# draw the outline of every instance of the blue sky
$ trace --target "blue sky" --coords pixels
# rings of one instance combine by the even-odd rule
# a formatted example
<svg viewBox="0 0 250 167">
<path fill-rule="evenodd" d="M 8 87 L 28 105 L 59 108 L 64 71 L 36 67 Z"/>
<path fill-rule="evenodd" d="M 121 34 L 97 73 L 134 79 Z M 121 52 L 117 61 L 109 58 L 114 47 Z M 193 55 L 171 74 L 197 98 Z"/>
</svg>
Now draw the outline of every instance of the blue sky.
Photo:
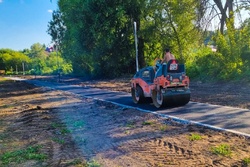
<svg viewBox="0 0 250 167">
<path fill-rule="evenodd" d="M 58 9 L 56 0 L 49 1 L 51 0 L 0 0 L 0 48 L 9 48 L 15 50 L 22 50 L 26 48 L 30 48 L 31 44 L 38 43 L 45 44 L 47 47 L 51 42 L 51 38 L 46 32 L 48 28 L 48 23 L 52 18 L 52 11 Z"/>
</svg>

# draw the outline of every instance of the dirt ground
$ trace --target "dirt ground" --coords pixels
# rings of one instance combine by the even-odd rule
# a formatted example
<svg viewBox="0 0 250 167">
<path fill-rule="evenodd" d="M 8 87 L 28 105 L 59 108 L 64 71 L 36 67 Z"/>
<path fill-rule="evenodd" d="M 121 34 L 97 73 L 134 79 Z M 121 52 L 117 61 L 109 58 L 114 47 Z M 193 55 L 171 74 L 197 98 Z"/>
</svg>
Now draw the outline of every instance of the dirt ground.
<svg viewBox="0 0 250 167">
<path fill-rule="evenodd" d="M 250 139 L 243 136 L 213 130 L 191 125 L 185 125 L 179 124 L 169 119 L 160 118 L 154 115 L 127 108 L 122 108 L 109 103 L 83 98 L 76 95 L 60 91 L 37 87 L 21 82 L 7 81 L 0 77 L 0 166 L 21 166 L 25 167 L 34 166 L 58 166 L 62 167 L 75 166 L 134 167 L 194 166 L 232 166 L 236 167 L 245 166 L 250 166 Z M 208 96 L 206 88 L 218 91 L 219 85 L 215 84 L 211 87 L 205 84 L 197 82 L 190 87 L 200 93 L 192 96 L 192 101 L 220 103 L 221 96 L 234 99 L 236 97 L 244 99 L 236 105 L 237 99 L 229 104 L 240 107 L 249 108 L 249 99 L 247 102 L 247 93 L 250 89 L 246 89 L 242 86 L 234 89 L 231 93 L 231 87 L 225 86 L 221 88 L 219 94 Z M 116 84 L 110 84 L 115 81 L 84 81 L 79 79 L 61 78 L 61 82 L 75 84 L 80 84 L 84 86 L 105 87 L 107 89 L 129 91 L 127 79 L 115 80 Z M 50 78 L 49 81 L 56 81 L 58 78 Z M 226 106 L 230 103 L 221 102 Z M 237 90 L 244 90 L 240 94 Z M 39 78 L 45 80 L 49 78 Z M 116 85 L 120 85 L 119 90 Z"/>
</svg>

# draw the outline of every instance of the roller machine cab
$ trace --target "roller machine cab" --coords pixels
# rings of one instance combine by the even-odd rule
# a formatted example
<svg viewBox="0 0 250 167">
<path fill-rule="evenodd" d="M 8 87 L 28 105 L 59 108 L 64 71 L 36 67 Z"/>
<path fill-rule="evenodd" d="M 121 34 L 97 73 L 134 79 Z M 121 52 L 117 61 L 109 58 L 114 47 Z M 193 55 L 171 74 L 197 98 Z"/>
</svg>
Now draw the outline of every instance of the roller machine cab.
<svg viewBox="0 0 250 167">
<path fill-rule="evenodd" d="M 146 67 L 138 71 L 131 80 L 131 93 L 133 101 L 137 104 L 139 103 L 152 102 L 158 108 L 162 107 L 175 106 L 179 106 L 187 104 L 190 100 L 190 92 L 189 85 L 190 81 L 188 76 L 186 76 L 184 64 L 179 64 L 176 59 L 172 59 L 167 63 L 162 64 L 158 62 L 156 66 L 152 66 Z"/>
</svg>

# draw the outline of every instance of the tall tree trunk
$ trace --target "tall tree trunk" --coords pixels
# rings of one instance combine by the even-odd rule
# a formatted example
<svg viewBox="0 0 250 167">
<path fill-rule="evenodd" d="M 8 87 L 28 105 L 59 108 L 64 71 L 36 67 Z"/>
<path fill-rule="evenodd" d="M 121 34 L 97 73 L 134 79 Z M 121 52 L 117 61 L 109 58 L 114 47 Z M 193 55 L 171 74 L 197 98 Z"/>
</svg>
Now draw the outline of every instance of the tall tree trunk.
<svg viewBox="0 0 250 167">
<path fill-rule="evenodd" d="M 224 7 L 222 5 L 222 1 L 220 0 L 213 0 L 216 5 L 218 8 L 221 14 L 220 23 L 220 31 L 222 35 L 224 32 L 225 23 L 227 26 L 227 20 L 229 17 L 229 19 L 233 18 L 234 14 L 233 7 L 233 0 L 226 0 Z M 228 16 L 227 13 L 227 9 L 228 11 Z"/>
<path fill-rule="evenodd" d="M 220 11 L 221 15 L 220 22 L 220 31 L 222 35 L 224 31 L 224 27 L 226 22 L 227 16 L 226 12 L 228 7 L 228 0 L 226 0 L 226 2 L 224 7 L 223 9 L 222 2 L 221 0 L 214 0 L 214 2 Z"/>
<path fill-rule="evenodd" d="M 174 38 L 176 39 L 178 46 L 178 48 L 180 59 L 179 59 L 181 63 L 184 63 L 183 49 L 181 48 L 183 48 L 181 42 L 180 38 L 175 26 L 173 21 L 172 18 L 172 17 L 168 10 L 167 10 L 169 21 L 172 28 L 174 32 Z"/>
<path fill-rule="evenodd" d="M 235 19 L 232 17 L 234 17 L 233 4 L 233 0 L 228 0 L 228 6 L 229 10 L 228 11 L 228 15 L 231 23 L 232 20 L 233 22 L 233 24 L 231 25 L 234 30 L 234 20 L 231 19 Z"/>
<path fill-rule="evenodd" d="M 233 0 L 227 0 L 227 2 L 229 10 L 229 15 L 228 13 L 230 19 L 232 17 L 233 9 Z"/>
<path fill-rule="evenodd" d="M 222 15 L 222 16 L 220 20 L 220 33 L 223 34 L 224 33 L 224 29 L 227 16 L 223 14 Z"/>
</svg>

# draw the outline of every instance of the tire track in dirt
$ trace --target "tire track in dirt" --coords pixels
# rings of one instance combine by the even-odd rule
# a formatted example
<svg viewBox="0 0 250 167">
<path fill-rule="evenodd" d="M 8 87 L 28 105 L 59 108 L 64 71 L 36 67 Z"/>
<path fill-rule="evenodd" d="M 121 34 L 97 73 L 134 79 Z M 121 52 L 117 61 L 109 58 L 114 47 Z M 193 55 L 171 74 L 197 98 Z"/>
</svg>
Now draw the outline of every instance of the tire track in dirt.
<svg viewBox="0 0 250 167">
<path fill-rule="evenodd" d="M 173 165 L 177 164 L 178 159 L 186 159 L 190 161 L 198 161 L 197 158 L 198 153 L 194 153 L 191 148 L 187 150 L 188 146 L 179 145 L 170 140 L 166 140 L 162 139 L 163 133 L 152 131 L 152 129 L 144 129 L 144 133 L 136 132 L 132 127 L 132 129 L 126 127 L 126 123 L 131 122 L 137 123 L 134 128 L 143 128 L 138 122 L 142 123 L 142 121 L 155 119 L 155 117 L 151 115 L 141 117 L 139 112 L 137 117 L 127 117 L 127 115 L 117 114 L 109 111 L 114 109 L 110 106 L 105 109 L 100 110 L 102 107 L 95 109 L 91 107 L 96 102 L 91 102 L 91 104 L 79 104 L 74 108 L 79 109 L 79 105 L 86 110 L 75 110 L 74 115 L 67 113 L 67 109 L 61 112 L 60 116 L 62 120 L 72 132 L 73 138 L 77 138 L 76 136 L 83 138 L 85 142 L 78 142 L 78 147 L 80 147 L 85 157 L 89 160 L 93 158 L 99 157 L 100 154 L 104 154 L 106 159 L 112 159 L 126 155 L 135 154 L 143 164 L 151 164 L 152 166 L 167 162 Z M 84 128 L 78 129 L 72 124 L 80 120 L 84 120 Z M 135 131 L 134 134 L 125 135 L 126 130 Z M 147 159 L 143 158 L 146 153 Z M 123 112 L 129 114 L 129 111 Z M 102 157 L 102 162 L 105 163 Z M 118 161 L 118 163 L 123 163 Z"/>
<path fill-rule="evenodd" d="M 209 129 L 188 125 L 181 125 L 169 119 L 160 118 L 154 115 L 142 113 L 131 109 L 123 109 L 111 104 L 106 105 L 102 102 L 89 99 L 82 99 L 82 102 L 71 106 L 63 107 L 57 112 L 58 116 L 71 131 L 72 137 L 76 143 L 83 155 L 88 160 L 95 159 L 104 166 L 128 166 L 132 167 L 155 166 L 182 166 L 187 163 L 190 166 L 223 166 L 219 164 L 230 166 L 226 158 L 218 158 L 214 155 L 213 159 L 207 157 L 213 157 L 210 148 L 220 141 L 220 138 L 213 138 L 216 133 Z M 209 146 L 203 143 L 203 145 L 199 147 L 199 142 L 192 142 L 187 138 L 193 133 L 202 133 L 207 140 L 207 144 L 211 144 Z M 161 131 L 160 127 L 163 123 L 167 128 Z M 233 164 L 239 165 L 240 161 Z M 74 108 L 74 114 L 70 109 Z M 225 138 L 222 142 L 228 142 Z M 199 141 L 201 143 L 206 141 Z M 78 125 L 82 122 L 81 126 Z M 216 135 L 220 134 L 219 131 Z"/>
<path fill-rule="evenodd" d="M 209 163 L 204 161 L 203 159 L 199 157 L 200 153 L 194 152 L 193 152 L 192 148 L 188 149 L 187 150 L 188 146 L 182 145 L 180 145 L 170 140 L 159 138 L 152 138 L 146 140 L 142 142 L 140 141 L 136 141 L 132 143 L 127 143 L 121 146 L 120 149 L 125 150 L 126 154 L 133 153 L 132 155 L 136 157 L 138 159 L 146 164 L 146 163 L 150 163 L 151 166 L 159 166 L 164 164 L 172 166 L 170 165 L 178 166 L 182 164 L 185 164 L 185 162 L 188 162 L 188 164 L 193 164 L 194 166 L 201 165 L 209 165 Z M 147 159 L 144 158 L 144 155 L 147 155 Z"/>
</svg>

